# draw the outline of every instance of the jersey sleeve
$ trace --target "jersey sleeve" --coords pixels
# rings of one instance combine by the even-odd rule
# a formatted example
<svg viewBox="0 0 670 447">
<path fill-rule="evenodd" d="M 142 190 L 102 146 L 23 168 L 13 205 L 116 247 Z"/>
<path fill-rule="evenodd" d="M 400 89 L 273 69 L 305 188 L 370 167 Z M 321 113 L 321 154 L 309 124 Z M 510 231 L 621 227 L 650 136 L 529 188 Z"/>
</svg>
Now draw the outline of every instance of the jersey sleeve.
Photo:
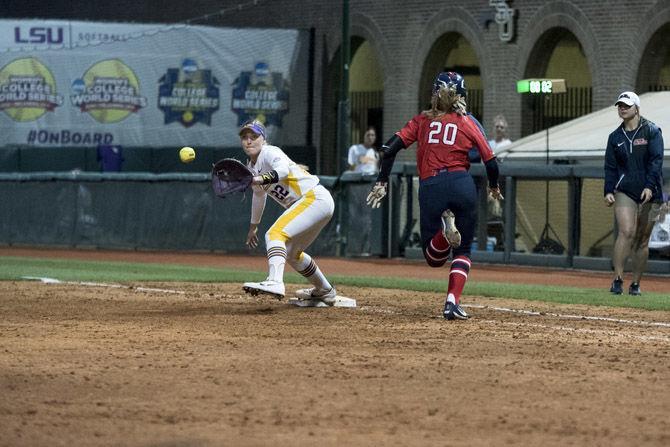
<svg viewBox="0 0 670 447">
<path fill-rule="evenodd" d="M 618 172 L 615 151 L 615 144 L 613 138 L 613 134 L 610 134 L 606 146 L 604 168 L 605 179 L 604 186 L 604 195 L 610 193 L 614 193 L 615 187 L 618 180 Z"/>
<path fill-rule="evenodd" d="M 402 139 L 402 140 L 406 148 L 415 142 L 418 138 L 419 124 L 416 115 L 399 131 L 395 133 Z"/>
<path fill-rule="evenodd" d="M 483 163 L 485 163 L 495 157 L 495 155 L 491 149 L 481 129 L 471 120 L 467 120 L 468 132 L 472 139 L 473 145 L 477 147 Z"/>
<path fill-rule="evenodd" d="M 662 191 L 657 191 L 657 185 L 662 185 L 662 169 L 664 149 L 664 144 L 661 129 L 651 124 L 651 133 L 648 145 L 648 154 L 647 169 L 645 183 L 645 188 L 649 188 L 656 196 L 656 194 L 660 195 Z"/>
<path fill-rule="evenodd" d="M 268 162 L 272 169 L 277 172 L 279 180 L 285 179 L 289 175 L 290 171 L 289 166 L 289 161 L 288 157 L 279 150 L 275 148 L 265 147 L 264 149 L 270 149 L 268 154 Z"/>
</svg>

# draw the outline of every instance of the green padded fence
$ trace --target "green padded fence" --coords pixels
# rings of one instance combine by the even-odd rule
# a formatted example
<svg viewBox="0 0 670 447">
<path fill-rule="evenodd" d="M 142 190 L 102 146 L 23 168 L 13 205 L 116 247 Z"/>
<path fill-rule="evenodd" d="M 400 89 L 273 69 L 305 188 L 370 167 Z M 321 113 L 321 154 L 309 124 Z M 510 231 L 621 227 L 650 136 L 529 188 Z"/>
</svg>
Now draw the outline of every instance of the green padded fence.
<svg viewBox="0 0 670 447">
<path fill-rule="evenodd" d="M 87 173 L 65 173 L 44 172 L 27 174 L 0 174 L 0 244 L 9 245 L 88 247 L 114 249 L 139 249 L 247 252 L 245 241 L 249 225 L 251 193 L 221 199 L 212 194 L 209 174 Z M 348 209 L 345 215 L 355 223 L 341 221 L 343 215 L 337 213 L 308 251 L 316 255 L 361 254 L 381 254 L 384 246 L 378 236 L 379 228 L 369 226 L 370 221 L 382 222 L 383 210 L 373 210 L 363 206 L 372 179 L 355 178 L 341 181 L 334 177 L 321 177 L 322 184 L 331 190 L 339 209 Z M 269 199 L 258 234 L 262 235 L 284 210 Z M 346 243 L 347 239 L 353 243 L 349 248 Z"/>
</svg>

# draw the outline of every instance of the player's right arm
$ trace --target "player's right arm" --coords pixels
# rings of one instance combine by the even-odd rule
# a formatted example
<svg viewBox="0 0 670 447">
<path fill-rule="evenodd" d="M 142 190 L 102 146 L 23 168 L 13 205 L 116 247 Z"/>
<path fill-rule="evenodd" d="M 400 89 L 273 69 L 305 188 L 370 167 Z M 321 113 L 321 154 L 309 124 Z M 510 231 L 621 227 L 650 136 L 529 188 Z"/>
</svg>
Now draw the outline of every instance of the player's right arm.
<svg viewBox="0 0 670 447">
<path fill-rule="evenodd" d="M 615 153 L 616 145 L 612 134 L 610 134 L 608 138 L 605 155 L 604 172 L 605 176 L 604 187 L 604 199 L 607 206 L 610 206 L 615 203 L 615 188 L 619 180 L 616 157 Z"/>
<path fill-rule="evenodd" d="M 405 127 L 391 137 L 382 147 L 380 153 L 381 157 L 380 170 L 376 182 L 366 200 L 367 204 L 373 208 L 379 208 L 382 200 L 387 195 L 387 187 L 389 178 L 397 153 L 412 144 L 416 139 L 416 135 L 418 131 L 418 124 L 415 117 L 407 123 Z"/>
<path fill-rule="evenodd" d="M 257 186 L 253 188 L 250 224 L 246 240 L 246 244 L 251 248 L 256 248 L 258 244 L 257 227 L 261 220 L 265 207 L 267 196 L 266 192 L 261 187 Z"/>
</svg>

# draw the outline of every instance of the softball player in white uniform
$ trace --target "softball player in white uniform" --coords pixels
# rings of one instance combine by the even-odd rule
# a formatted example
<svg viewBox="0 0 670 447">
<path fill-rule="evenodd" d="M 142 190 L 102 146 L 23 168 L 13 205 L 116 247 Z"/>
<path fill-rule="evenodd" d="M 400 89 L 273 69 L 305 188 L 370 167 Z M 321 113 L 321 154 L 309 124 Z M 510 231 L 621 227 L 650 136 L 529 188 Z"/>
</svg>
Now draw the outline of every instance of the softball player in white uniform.
<svg viewBox="0 0 670 447">
<path fill-rule="evenodd" d="M 330 221 L 334 211 L 334 202 L 328 190 L 319 183 L 319 179 L 292 161 L 280 148 L 267 144 L 265 127 L 258 120 L 244 124 L 239 132 L 242 147 L 249 158 L 247 165 L 254 174 L 252 185 L 253 194 L 250 225 L 246 242 L 252 249 L 258 246 L 257 227 L 261 220 L 268 195 L 286 209 L 265 234 L 265 238 L 269 268 L 269 275 L 265 281 L 244 283 L 243 287 L 246 292 L 268 294 L 281 298 L 286 294 L 283 279 L 285 263 L 287 262 L 313 285 L 313 288 L 298 290 L 295 295 L 302 299 L 320 299 L 331 306 L 335 301 L 336 291 L 320 270 L 312 258 L 304 251 L 316 238 L 325 225 Z"/>
</svg>

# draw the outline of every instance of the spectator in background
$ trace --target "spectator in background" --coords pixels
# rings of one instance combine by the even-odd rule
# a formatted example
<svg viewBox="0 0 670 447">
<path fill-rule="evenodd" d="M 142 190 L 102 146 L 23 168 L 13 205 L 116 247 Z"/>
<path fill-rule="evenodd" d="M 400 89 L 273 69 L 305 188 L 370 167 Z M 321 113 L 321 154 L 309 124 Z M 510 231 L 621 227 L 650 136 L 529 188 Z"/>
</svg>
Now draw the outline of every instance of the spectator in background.
<svg viewBox="0 0 670 447">
<path fill-rule="evenodd" d="M 101 172 L 119 172 L 122 170 L 122 166 L 124 159 L 122 155 L 122 147 L 119 145 L 99 145 L 97 148 L 97 159 L 101 166 Z"/>
<path fill-rule="evenodd" d="M 494 138 L 488 141 L 489 145 L 494 152 L 499 149 L 511 144 L 513 142 L 508 138 L 507 131 L 508 125 L 507 121 L 503 115 L 497 115 L 494 119 L 494 127 L 493 132 Z"/>
<path fill-rule="evenodd" d="M 626 259 L 630 256 L 632 263 L 632 281 L 628 291 L 630 295 L 641 295 L 640 282 L 649 254 L 649 241 L 655 222 L 659 220 L 663 200 L 662 175 L 664 145 L 661 129 L 640 115 L 640 99 L 636 93 L 628 91 L 620 94 L 615 103 L 622 122 L 609 136 L 606 148 L 604 169 L 605 173 L 604 198 L 607 206 L 613 206 L 618 231 L 614 247 L 612 262 L 614 269 L 614 277 L 610 290 L 613 294 L 623 294 L 623 276 Z"/>
<path fill-rule="evenodd" d="M 379 161 L 379 156 L 374 145 L 376 140 L 376 132 L 373 127 L 369 127 L 366 131 L 364 135 L 363 143 L 354 145 L 349 148 L 348 157 L 349 171 L 358 172 L 364 174 L 377 174 Z"/>
</svg>

